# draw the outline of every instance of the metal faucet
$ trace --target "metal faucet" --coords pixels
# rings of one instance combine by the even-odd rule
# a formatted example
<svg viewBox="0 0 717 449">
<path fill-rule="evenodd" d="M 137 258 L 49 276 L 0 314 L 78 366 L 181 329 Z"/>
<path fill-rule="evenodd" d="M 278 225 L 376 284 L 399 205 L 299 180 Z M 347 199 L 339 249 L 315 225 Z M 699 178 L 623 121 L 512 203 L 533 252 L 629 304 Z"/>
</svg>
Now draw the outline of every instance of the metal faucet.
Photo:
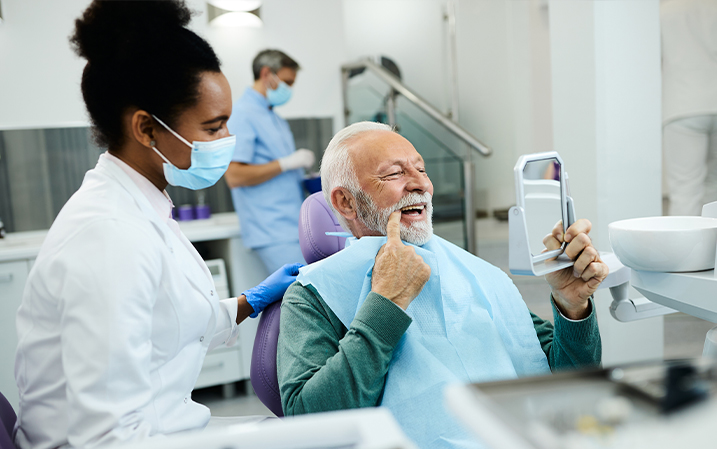
<svg viewBox="0 0 717 449">
<path fill-rule="evenodd" d="M 5 228 L 3 223 L 1 219 L 0 220 L 0 239 L 4 238 L 6 234 Z"/>
</svg>

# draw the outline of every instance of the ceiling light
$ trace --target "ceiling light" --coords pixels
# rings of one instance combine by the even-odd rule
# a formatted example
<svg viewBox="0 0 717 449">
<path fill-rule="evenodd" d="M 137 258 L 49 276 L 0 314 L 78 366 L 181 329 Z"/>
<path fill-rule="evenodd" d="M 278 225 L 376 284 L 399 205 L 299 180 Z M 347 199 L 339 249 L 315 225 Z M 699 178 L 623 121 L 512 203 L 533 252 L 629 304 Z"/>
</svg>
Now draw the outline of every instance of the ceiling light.
<svg viewBox="0 0 717 449">
<path fill-rule="evenodd" d="M 238 12 L 248 12 L 256 10 L 260 8 L 262 1 L 260 0 L 209 0 L 208 3 L 216 7 L 227 11 Z"/>
<path fill-rule="evenodd" d="M 247 27 L 258 28 L 263 25 L 260 15 L 261 0 L 211 0 L 207 3 L 208 21 L 212 27 Z"/>
<path fill-rule="evenodd" d="M 228 12 L 217 17 L 210 22 L 212 26 L 221 27 L 248 27 L 257 28 L 262 27 L 263 23 L 261 19 L 252 13 L 246 12 Z"/>
</svg>

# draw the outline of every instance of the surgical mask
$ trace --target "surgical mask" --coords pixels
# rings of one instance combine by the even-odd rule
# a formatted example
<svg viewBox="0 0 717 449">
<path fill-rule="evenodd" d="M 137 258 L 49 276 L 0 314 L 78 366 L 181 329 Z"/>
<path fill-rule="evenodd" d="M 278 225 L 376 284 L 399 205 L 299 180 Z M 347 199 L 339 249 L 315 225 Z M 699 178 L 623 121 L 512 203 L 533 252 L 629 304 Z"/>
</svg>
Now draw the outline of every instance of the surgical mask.
<svg viewBox="0 0 717 449">
<path fill-rule="evenodd" d="M 268 101 L 271 106 L 279 106 L 284 104 L 289 101 L 292 95 L 292 90 L 285 82 L 281 80 L 274 74 L 273 74 L 278 84 L 276 89 L 267 88 L 266 96 Z"/>
<path fill-rule="evenodd" d="M 154 115 L 153 116 L 157 121 L 176 137 L 191 148 L 191 166 L 187 169 L 179 169 L 166 158 L 156 147 L 152 146 L 153 150 L 164 160 L 163 169 L 166 181 L 171 185 L 184 187 L 193 190 L 198 190 L 210 187 L 218 181 L 226 171 L 234 154 L 236 136 L 231 136 L 211 141 L 195 141 L 191 144 Z"/>
</svg>

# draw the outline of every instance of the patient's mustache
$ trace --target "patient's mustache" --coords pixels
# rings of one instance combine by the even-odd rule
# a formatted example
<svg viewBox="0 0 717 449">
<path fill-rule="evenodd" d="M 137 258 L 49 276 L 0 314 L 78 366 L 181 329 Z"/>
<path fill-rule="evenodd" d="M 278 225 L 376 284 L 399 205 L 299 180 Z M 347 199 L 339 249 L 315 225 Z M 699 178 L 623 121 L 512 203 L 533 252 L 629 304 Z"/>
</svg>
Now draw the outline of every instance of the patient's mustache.
<svg viewBox="0 0 717 449">
<path fill-rule="evenodd" d="M 411 193 L 401 198 L 397 204 L 392 208 L 392 212 L 400 210 L 405 207 L 421 203 L 425 203 L 427 207 L 432 201 L 432 197 L 430 193 L 424 192 L 423 194 Z"/>
</svg>

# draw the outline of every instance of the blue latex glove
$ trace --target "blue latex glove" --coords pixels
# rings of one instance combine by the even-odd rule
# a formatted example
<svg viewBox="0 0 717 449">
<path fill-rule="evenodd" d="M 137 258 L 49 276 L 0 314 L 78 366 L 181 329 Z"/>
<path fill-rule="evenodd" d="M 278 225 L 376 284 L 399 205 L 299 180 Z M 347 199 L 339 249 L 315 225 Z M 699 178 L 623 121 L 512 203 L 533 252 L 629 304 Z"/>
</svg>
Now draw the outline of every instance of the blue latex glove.
<svg viewBox="0 0 717 449">
<path fill-rule="evenodd" d="M 250 316 L 254 319 L 268 305 L 278 300 L 282 299 L 287 288 L 295 281 L 299 271 L 303 264 L 297 263 L 293 264 L 286 264 L 268 277 L 261 283 L 255 287 L 249 289 L 242 293 L 247 298 L 247 302 L 253 307 L 254 313 Z"/>
</svg>

